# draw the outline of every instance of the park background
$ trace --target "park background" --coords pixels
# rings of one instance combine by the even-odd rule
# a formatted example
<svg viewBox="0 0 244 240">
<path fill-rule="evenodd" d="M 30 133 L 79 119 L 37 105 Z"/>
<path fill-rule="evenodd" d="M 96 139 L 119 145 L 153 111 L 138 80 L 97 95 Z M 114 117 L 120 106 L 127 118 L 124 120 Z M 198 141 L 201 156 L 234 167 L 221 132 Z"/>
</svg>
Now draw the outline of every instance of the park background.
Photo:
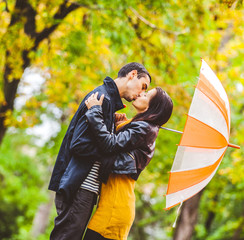
<svg viewBox="0 0 244 240">
<path fill-rule="evenodd" d="M 219 77 L 229 97 L 231 108 L 231 133 L 230 142 L 241 146 L 240 150 L 228 149 L 217 172 L 212 180 L 203 191 L 183 204 L 176 228 L 172 228 L 176 216 L 177 206 L 165 212 L 165 196 L 169 174 L 180 138 L 180 134 L 160 130 L 153 159 L 136 184 L 136 217 L 128 239 L 133 240 L 184 240 L 188 239 L 201 240 L 244 240 L 244 156 L 243 152 L 244 134 L 244 63 L 244 5 L 243 0 L 111 0 L 54 0 L 6 0 L 0 2 L 0 87 L 0 239 L 25 240 L 48 240 L 56 214 L 53 200 L 55 195 L 47 190 L 50 177 L 61 142 L 70 121 L 84 96 L 103 81 L 106 76 L 116 78 L 118 70 L 127 63 L 134 61 L 144 64 L 152 76 L 151 87 L 160 86 L 170 94 L 174 103 L 173 116 L 165 126 L 182 131 L 199 75 L 202 57 Z M 130 117 L 134 114 L 130 102 L 123 111 Z"/>
</svg>

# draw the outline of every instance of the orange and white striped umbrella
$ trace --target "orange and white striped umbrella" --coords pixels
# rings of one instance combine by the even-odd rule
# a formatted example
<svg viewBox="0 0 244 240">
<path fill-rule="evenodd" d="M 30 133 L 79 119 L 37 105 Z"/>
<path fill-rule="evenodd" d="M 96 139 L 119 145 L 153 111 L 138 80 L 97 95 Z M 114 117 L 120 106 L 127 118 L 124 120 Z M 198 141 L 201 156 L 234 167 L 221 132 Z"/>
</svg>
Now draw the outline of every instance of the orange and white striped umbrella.
<svg viewBox="0 0 244 240">
<path fill-rule="evenodd" d="M 229 143 L 230 129 L 230 107 L 227 95 L 218 78 L 203 59 L 200 71 L 200 77 L 192 101 L 183 133 L 176 154 L 170 174 L 166 198 L 166 210 L 188 199 L 196 194 L 200 191 L 210 182 L 222 160 L 228 146 L 239 148 L 239 147 Z"/>
</svg>

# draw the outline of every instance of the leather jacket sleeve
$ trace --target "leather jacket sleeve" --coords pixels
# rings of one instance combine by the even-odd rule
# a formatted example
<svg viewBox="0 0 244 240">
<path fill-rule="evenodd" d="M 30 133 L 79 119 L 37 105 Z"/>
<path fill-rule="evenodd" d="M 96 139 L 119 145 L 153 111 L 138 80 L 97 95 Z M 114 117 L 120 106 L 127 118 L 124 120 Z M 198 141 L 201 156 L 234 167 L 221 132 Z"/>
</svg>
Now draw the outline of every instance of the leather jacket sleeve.
<svg viewBox="0 0 244 240">
<path fill-rule="evenodd" d="M 86 110 L 87 112 L 87 108 L 85 106 L 84 112 L 80 117 L 73 131 L 73 135 L 70 144 L 70 151 L 74 154 L 79 157 L 85 157 L 98 158 L 100 155 L 96 144 L 95 144 L 91 135 L 92 134 L 88 129 L 88 123 L 86 119 L 85 112 Z M 109 104 L 107 103 L 106 99 L 104 99 L 103 106 L 104 107 L 100 109 L 107 109 Z"/>
<path fill-rule="evenodd" d="M 100 150 L 106 153 L 113 153 L 129 151 L 133 149 L 137 148 L 145 144 L 146 140 L 146 137 L 148 133 L 148 128 L 149 124 L 143 121 L 133 122 L 130 123 L 130 127 L 123 131 L 119 132 L 116 134 L 112 134 L 108 131 L 103 119 L 103 114 L 101 106 L 96 105 L 91 108 L 86 112 L 86 116 L 89 123 L 89 126 L 95 136 L 96 141 Z"/>
</svg>

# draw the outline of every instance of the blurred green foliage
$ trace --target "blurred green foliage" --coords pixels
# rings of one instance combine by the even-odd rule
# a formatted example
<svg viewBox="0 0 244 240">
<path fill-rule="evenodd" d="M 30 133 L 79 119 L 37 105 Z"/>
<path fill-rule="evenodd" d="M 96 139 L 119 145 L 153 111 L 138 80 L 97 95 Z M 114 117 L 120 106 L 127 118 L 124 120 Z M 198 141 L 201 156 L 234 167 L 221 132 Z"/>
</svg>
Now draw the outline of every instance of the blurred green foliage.
<svg viewBox="0 0 244 240">
<path fill-rule="evenodd" d="M 0 148 L 1 153 L 0 156 L 0 176 L 1 180 L 0 195 L 0 233 L 1 239 L 19 239 L 18 236 L 21 231 L 24 235 L 29 232 L 32 226 L 32 222 L 39 205 L 44 201 L 46 201 L 47 197 L 46 190 L 42 188 L 46 180 L 43 176 L 43 172 L 45 169 L 35 156 L 38 151 L 36 147 L 31 144 L 29 137 L 22 131 L 13 132 L 9 131 L 9 132 Z"/>
</svg>

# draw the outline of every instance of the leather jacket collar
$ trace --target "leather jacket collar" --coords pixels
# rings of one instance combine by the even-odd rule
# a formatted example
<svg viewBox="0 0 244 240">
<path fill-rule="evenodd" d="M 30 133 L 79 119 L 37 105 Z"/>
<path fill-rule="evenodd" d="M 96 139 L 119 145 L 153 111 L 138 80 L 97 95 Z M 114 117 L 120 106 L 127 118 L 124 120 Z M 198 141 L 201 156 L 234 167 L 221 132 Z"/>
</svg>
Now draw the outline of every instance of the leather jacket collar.
<svg viewBox="0 0 244 240">
<path fill-rule="evenodd" d="M 108 93 L 111 98 L 111 101 L 115 107 L 115 111 L 117 111 L 123 108 L 124 108 L 124 106 L 120 97 L 119 92 L 117 86 L 112 78 L 111 78 L 107 76 L 104 80 L 104 82 L 103 80 L 106 89 Z"/>
</svg>

